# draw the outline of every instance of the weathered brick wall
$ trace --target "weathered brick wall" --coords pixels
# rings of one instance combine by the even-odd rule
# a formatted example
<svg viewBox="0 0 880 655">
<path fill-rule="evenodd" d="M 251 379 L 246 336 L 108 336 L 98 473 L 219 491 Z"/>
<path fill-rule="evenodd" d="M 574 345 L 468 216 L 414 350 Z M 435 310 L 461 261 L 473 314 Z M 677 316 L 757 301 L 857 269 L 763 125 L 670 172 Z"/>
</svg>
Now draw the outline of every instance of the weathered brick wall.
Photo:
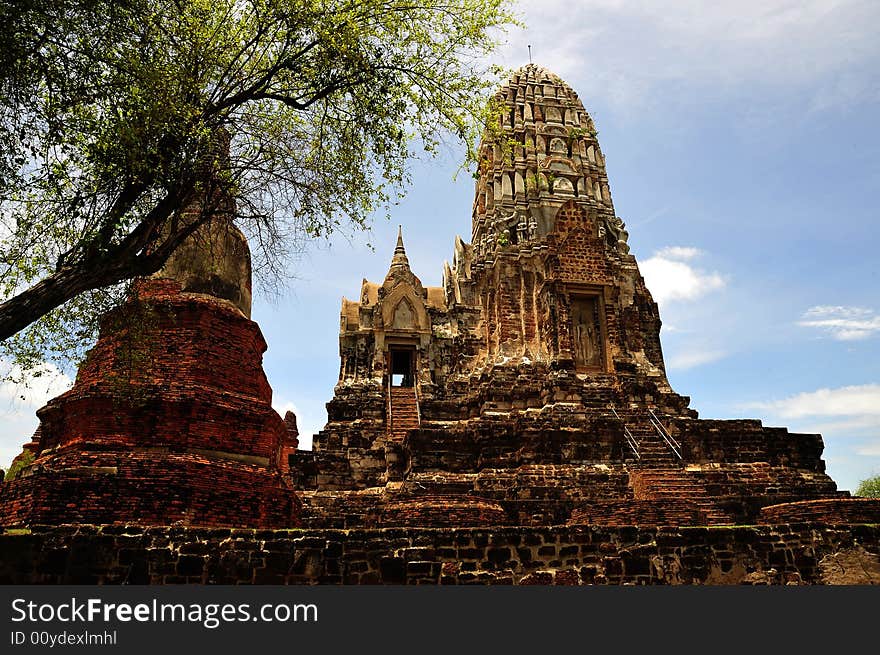
<svg viewBox="0 0 880 655">
<path fill-rule="evenodd" d="M 307 491 L 300 494 L 303 504 L 303 510 L 300 518 L 302 527 L 312 529 L 339 529 L 362 528 L 367 526 L 380 515 L 386 500 L 381 488 L 355 492 L 341 491 Z"/>
<path fill-rule="evenodd" d="M 631 500 L 605 500 L 586 503 L 574 509 L 568 522 L 571 525 L 593 525 L 618 526 L 629 525 L 652 526 L 675 525 L 707 525 L 707 518 L 696 506 L 684 499 L 646 500 Z"/>
<path fill-rule="evenodd" d="M 552 388 L 553 399 L 564 402 L 537 408 L 515 409 L 533 376 L 525 375 L 520 366 L 494 370 L 505 382 L 476 389 L 483 402 L 497 410 L 471 419 L 447 423 L 428 421 L 408 435 L 403 445 L 409 468 L 403 484 L 388 495 L 458 494 L 488 498 L 499 502 L 506 512 L 505 525 L 559 524 L 568 522 L 572 509 L 585 500 L 603 499 L 629 500 L 634 495 L 621 422 L 602 406 L 612 401 L 603 394 L 609 390 L 604 380 L 595 380 L 588 394 L 571 388 L 564 372 L 550 372 L 542 384 Z M 679 475 L 691 485 L 703 487 L 703 494 L 726 513 L 727 523 L 756 523 L 760 507 L 802 499 L 846 496 L 823 471 L 820 437 L 813 435 L 792 435 L 781 429 L 765 428 L 757 421 L 704 421 L 681 417 L 669 423 L 682 444 L 686 463 Z M 333 453 L 301 457 L 291 467 L 303 471 L 297 488 L 332 490 L 357 488 L 347 462 L 370 463 L 369 452 L 350 460 Z M 666 498 L 666 510 L 607 505 L 591 510 L 596 522 L 652 524 L 684 521 L 686 516 L 697 517 L 685 498 Z M 337 521 L 326 504 L 307 524 L 316 527 L 354 527 L 368 524 L 361 510 L 345 509 L 343 522 Z M 619 408 L 624 421 L 645 440 L 646 410 Z M 376 453 L 374 469 L 380 467 L 385 453 Z M 386 497 L 373 496 L 378 510 Z M 659 439 L 652 427 L 646 427 L 651 438 Z M 658 489 L 668 496 L 669 485 Z M 691 524 L 706 524 L 700 517 Z"/>
<path fill-rule="evenodd" d="M 313 451 L 295 451 L 289 455 L 289 465 L 290 475 L 295 487 L 301 490 L 311 490 L 320 487 L 328 490 L 349 489 L 355 487 L 355 480 L 352 474 L 351 460 L 346 456 L 337 452 Z"/>
<path fill-rule="evenodd" d="M 262 584 L 712 584 L 796 583 L 817 584 L 832 582 L 880 583 L 880 525 L 844 526 L 799 524 L 728 528 L 599 528 L 584 526 L 524 528 L 333 530 L 249 530 L 127 526 L 35 528 L 33 532 L 0 534 L 0 583 L 163 584 L 177 583 Z"/>
<path fill-rule="evenodd" d="M 553 499 L 568 498 L 578 500 L 593 498 L 621 498 L 631 496 L 628 484 L 628 474 L 623 466 L 589 465 L 546 465 L 530 464 L 515 468 L 501 469 L 486 468 L 478 472 L 456 474 L 444 471 L 420 473 L 413 473 L 403 484 L 402 489 L 414 493 L 424 489 L 428 493 L 461 493 L 480 496 L 496 500 Z"/>
<path fill-rule="evenodd" d="M 558 232 L 555 241 L 550 240 L 550 244 L 557 244 L 558 260 L 552 272 L 562 281 L 575 283 L 586 281 L 597 284 L 611 284 L 615 282 L 605 245 L 603 240 L 593 236 L 576 221 L 562 219 L 566 208 L 564 207 L 556 217 L 556 228 Z"/>
<path fill-rule="evenodd" d="M 572 417 L 568 422 L 562 412 L 548 412 L 512 415 L 503 418 L 491 417 L 480 418 L 453 428 L 432 426 L 429 422 L 409 434 L 407 445 L 411 452 L 413 471 L 430 471 L 471 472 L 491 468 L 504 469 L 523 465 L 542 464 L 548 465 L 586 462 L 593 463 L 620 463 L 625 449 L 622 430 L 603 417 L 586 421 L 581 417 Z"/>
<path fill-rule="evenodd" d="M 207 296 L 179 293 L 179 285 L 169 280 L 152 280 L 140 284 L 139 297 L 102 319 L 102 333 L 78 372 L 75 386 L 40 409 L 42 450 L 46 450 L 81 440 L 115 446 L 163 446 L 173 448 L 201 448 L 270 458 L 275 455 L 284 432 L 282 419 L 271 407 L 272 392 L 262 368 L 262 355 L 267 347 L 258 326 L 228 304 Z"/>
<path fill-rule="evenodd" d="M 831 520 L 849 523 L 875 523 L 880 521 L 880 499 L 860 498 L 850 498 L 846 499 L 824 499 L 801 501 L 775 505 L 762 508 L 760 514 L 760 522 L 767 524 L 781 522 L 805 522 L 810 521 L 819 522 Z"/>
<path fill-rule="evenodd" d="M 0 508 L 5 525 L 25 525 L 36 522 L 52 523 L 139 522 L 145 524 L 161 525 L 179 521 L 189 524 L 219 526 L 286 527 L 297 524 L 300 502 L 293 493 L 282 485 L 278 474 L 268 471 L 265 467 L 193 454 L 158 453 L 149 451 L 101 452 L 62 452 L 21 477 L 3 484 L 0 490 Z"/>
<path fill-rule="evenodd" d="M 388 502 L 382 510 L 377 524 L 387 527 L 416 527 L 428 525 L 435 527 L 454 527 L 462 525 L 475 526 L 497 525 L 506 523 L 505 512 L 499 504 L 481 498 L 462 496 L 422 496 Z"/>
<path fill-rule="evenodd" d="M 742 495 L 753 496 L 769 496 L 781 494 L 803 498 L 832 497 L 840 495 L 835 483 L 830 477 L 813 469 L 798 469 L 787 466 L 771 465 L 766 462 L 748 462 L 744 463 L 714 463 L 710 465 L 689 467 L 693 474 L 702 480 L 710 494 L 714 496 Z"/>
<path fill-rule="evenodd" d="M 821 435 L 790 433 L 785 428 L 765 427 L 757 420 L 679 420 L 670 421 L 669 429 L 682 441 L 684 460 L 694 462 L 765 462 L 774 465 L 818 471 L 824 471 L 824 462 L 821 457 L 824 446 Z"/>
</svg>

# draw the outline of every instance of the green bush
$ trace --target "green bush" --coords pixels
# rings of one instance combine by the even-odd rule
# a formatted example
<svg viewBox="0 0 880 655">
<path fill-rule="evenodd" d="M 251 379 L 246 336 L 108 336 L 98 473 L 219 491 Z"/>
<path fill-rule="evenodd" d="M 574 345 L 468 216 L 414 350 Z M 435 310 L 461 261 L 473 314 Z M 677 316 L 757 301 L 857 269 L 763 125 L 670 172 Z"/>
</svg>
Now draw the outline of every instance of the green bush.
<svg viewBox="0 0 880 655">
<path fill-rule="evenodd" d="M 880 498 L 880 474 L 861 481 L 855 493 L 856 496 L 870 498 Z"/>
</svg>

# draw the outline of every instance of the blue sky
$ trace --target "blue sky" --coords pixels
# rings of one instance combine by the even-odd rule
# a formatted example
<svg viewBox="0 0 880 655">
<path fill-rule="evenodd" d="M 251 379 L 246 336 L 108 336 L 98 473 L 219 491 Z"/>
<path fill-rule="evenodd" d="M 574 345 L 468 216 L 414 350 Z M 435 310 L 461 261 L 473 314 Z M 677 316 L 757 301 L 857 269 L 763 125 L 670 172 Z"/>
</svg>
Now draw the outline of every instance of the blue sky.
<svg viewBox="0 0 880 655">
<path fill-rule="evenodd" d="M 880 472 L 880 298 L 877 250 L 880 240 L 876 193 L 880 186 L 880 39 L 880 3 L 849 1 L 638 2 L 541 0 L 520 6 L 528 29 L 512 31 L 496 62 L 513 68 L 528 62 L 526 45 L 531 43 L 534 61 L 557 73 L 577 91 L 597 125 L 617 214 L 627 222 L 630 246 L 661 309 L 663 344 L 670 382 L 706 418 L 760 418 L 768 425 L 824 434 L 828 471 L 843 489 L 854 489 L 860 479 Z M 270 345 L 264 360 L 278 410 L 295 409 L 304 437 L 322 428 L 338 372 L 338 332 L 340 297 L 357 298 L 363 276 L 379 282 L 387 271 L 398 223 L 402 224 L 410 264 L 426 285 L 439 285 L 443 260 L 450 258 L 456 233 L 469 240 L 473 180 L 466 173 L 453 180 L 462 154 L 452 149 L 436 160 L 415 162 L 409 193 L 387 221 L 379 215 L 370 235 L 355 233 L 315 245 L 294 265 L 294 279 L 278 301 L 257 295 L 253 312 Z M 0 467 L 8 462 L 35 428 L 34 410 L 68 383 L 62 378 L 24 392 L 0 385 Z"/>
</svg>

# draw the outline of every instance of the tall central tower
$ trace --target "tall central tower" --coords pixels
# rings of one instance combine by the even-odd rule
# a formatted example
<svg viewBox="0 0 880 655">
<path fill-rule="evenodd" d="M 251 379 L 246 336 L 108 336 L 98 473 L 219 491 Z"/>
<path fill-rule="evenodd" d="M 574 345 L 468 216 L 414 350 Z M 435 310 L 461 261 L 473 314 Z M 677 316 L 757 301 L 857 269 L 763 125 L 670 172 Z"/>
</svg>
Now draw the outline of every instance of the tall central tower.
<svg viewBox="0 0 880 655">
<path fill-rule="evenodd" d="M 532 64 L 517 71 L 496 96 L 497 121 L 490 125 L 481 144 L 470 243 L 456 238 L 452 262 L 445 265 L 442 288 L 424 287 L 410 267 L 401 233 L 383 283 L 363 282 L 358 300 L 343 299 L 340 336 L 340 377 L 328 409 L 328 424 L 314 439 L 314 452 L 297 452 L 290 468 L 304 497 L 306 525 L 402 525 L 555 524 L 567 522 L 701 525 L 757 521 L 762 507 L 796 500 L 837 497 L 836 485 L 825 473 L 820 435 L 796 435 L 752 421 L 703 421 L 668 384 L 662 355 L 658 309 L 629 250 L 624 222 L 615 214 L 595 126 L 575 92 L 552 73 Z"/>
<path fill-rule="evenodd" d="M 667 387 L 659 338 L 660 317 L 628 247 L 623 221 L 615 215 L 602 153 L 594 125 L 575 92 L 552 73 L 531 64 L 518 71 L 496 97 L 500 112 L 498 128 L 486 136 L 481 146 L 471 245 L 458 241 L 453 266 L 446 270 L 445 285 L 451 302 L 481 306 L 486 357 L 481 366 L 541 362 L 580 373 L 609 374 L 639 370 Z"/>
</svg>

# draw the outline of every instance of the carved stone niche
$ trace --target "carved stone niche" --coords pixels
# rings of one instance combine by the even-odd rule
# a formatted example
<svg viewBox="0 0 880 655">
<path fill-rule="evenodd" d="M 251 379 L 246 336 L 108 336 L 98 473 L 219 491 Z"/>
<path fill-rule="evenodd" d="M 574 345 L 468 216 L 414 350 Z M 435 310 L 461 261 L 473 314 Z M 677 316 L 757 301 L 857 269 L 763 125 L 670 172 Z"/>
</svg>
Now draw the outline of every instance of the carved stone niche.
<svg viewBox="0 0 880 655">
<path fill-rule="evenodd" d="M 577 372 L 604 372 L 608 370 L 608 356 L 609 348 L 605 318 L 605 307 L 604 288 L 596 285 L 576 285 L 568 288 L 571 352 Z"/>
</svg>

